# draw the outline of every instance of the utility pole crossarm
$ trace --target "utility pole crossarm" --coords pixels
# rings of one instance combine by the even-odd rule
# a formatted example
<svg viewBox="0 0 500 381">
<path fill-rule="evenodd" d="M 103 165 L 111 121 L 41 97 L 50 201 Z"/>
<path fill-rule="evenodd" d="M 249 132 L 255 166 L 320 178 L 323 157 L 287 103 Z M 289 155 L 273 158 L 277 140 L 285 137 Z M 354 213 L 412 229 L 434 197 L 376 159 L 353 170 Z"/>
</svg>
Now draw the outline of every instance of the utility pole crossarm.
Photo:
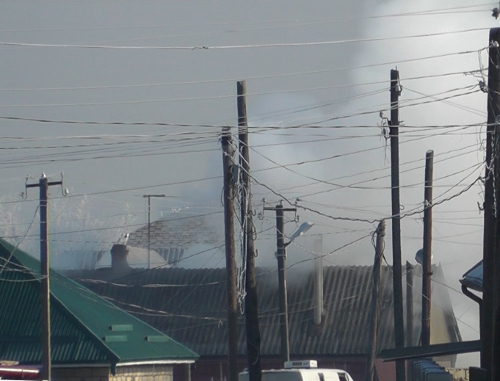
<svg viewBox="0 0 500 381">
<path fill-rule="evenodd" d="M 297 210 L 297 208 L 284 208 L 283 206 L 282 210 L 285 212 L 296 212 Z M 274 211 L 276 210 L 276 207 L 264 207 L 263 209 L 265 210 Z"/>
</svg>

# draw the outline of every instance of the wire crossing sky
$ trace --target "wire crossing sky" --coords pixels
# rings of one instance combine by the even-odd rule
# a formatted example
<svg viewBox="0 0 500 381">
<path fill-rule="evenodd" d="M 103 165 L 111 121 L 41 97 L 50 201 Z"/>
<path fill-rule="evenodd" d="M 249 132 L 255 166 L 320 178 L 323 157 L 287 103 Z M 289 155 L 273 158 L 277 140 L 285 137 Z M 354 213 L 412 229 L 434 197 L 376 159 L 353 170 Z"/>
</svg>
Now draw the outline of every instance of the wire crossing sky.
<svg viewBox="0 0 500 381">
<path fill-rule="evenodd" d="M 371 239 L 378 220 L 391 218 L 390 181 L 390 150 L 388 140 L 390 69 L 399 69 L 402 89 L 400 100 L 400 168 L 403 259 L 414 263 L 415 253 L 422 247 L 425 152 L 434 150 L 434 193 L 433 256 L 443 267 L 450 288 L 458 289 L 458 279 L 482 257 L 483 187 L 486 123 L 486 97 L 489 29 L 499 25 L 490 12 L 499 2 L 453 0 L 412 2 L 371 0 L 254 1 L 166 2 L 102 1 L 82 2 L 59 0 L 49 1 L 0 1 L 0 128 L 1 235 L 38 256 L 37 196 L 31 191 L 25 201 L 19 196 L 28 180 L 33 183 L 42 173 L 59 180 L 61 171 L 70 194 L 63 199 L 59 190 L 50 189 L 51 249 L 56 267 L 67 253 L 105 251 L 124 234 L 145 225 L 147 217 L 143 195 L 153 192 L 168 196 L 154 202 L 150 218 L 205 218 L 222 233 L 222 154 L 220 140 L 222 129 L 230 127 L 237 146 L 236 81 L 246 80 L 252 188 L 259 255 L 257 265 L 275 266 L 275 216 L 263 213 L 263 205 L 274 206 L 282 200 L 297 207 L 300 221 L 311 221 L 315 227 L 288 249 L 290 267 L 309 269 L 316 240 L 323 239 L 322 254 L 329 265 L 372 265 L 374 252 Z M 477 309 L 460 292 L 451 292 L 464 339 L 478 338 Z M 197 262 L 223 267 L 221 241 L 211 247 L 196 247 L 181 266 L 191 266 Z M 290 216 L 285 225 L 285 235 L 291 235 L 298 223 Z M 392 256 L 389 233 L 384 250 L 389 264 Z"/>
</svg>

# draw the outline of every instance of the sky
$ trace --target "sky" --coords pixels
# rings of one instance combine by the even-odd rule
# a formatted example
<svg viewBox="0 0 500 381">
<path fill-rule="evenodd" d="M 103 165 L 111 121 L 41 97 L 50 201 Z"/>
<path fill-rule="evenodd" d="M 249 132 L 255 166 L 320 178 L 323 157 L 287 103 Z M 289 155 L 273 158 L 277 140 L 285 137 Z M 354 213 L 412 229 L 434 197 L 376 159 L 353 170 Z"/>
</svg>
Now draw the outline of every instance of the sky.
<svg viewBox="0 0 500 381">
<path fill-rule="evenodd" d="M 319 251 L 328 265 L 368 265 L 373 263 L 372 235 L 379 220 L 391 217 L 389 141 L 384 133 L 390 111 L 390 70 L 399 69 L 402 90 L 400 101 L 401 224 L 403 261 L 415 263 L 414 254 L 422 247 L 425 152 L 434 150 L 433 262 L 443 267 L 463 339 L 478 339 L 478 307 L 460 292 L 459 277 L 482 258 L 483 188 L 478 180 L 484 173 L 486 98 L 478 83 L 485 80 L 489 29 L 499 24 L 490 14 L 495 2 L 455 0 L 425 1 L 358 0 L 354 1 L 198 1 L 50 1 L 8 0 L 0 2 L 0 192 L 0 231 L 4 237 L 35 253 L 38 249 L 38 190 L 30 187 L 26 195 L 25 183 L 36 183 L 43 172 L 54 182 L 62 179 L 70 194 L 63 198 L 60 186 L 50 187 L 51 252 L 55 259 L 72 250 L 108 250 L 122 235 L 146 224 L 147 214 L 145 194 L 163 194 L 167 197 L 152 199 L 152 221 L 174 213 L 205 214 L 222 231 L 222 155 L 219 134 L 227 125 L 237 134 L 236 82 L 246 80 L 252 186 L 259 265 L 275 265 L 275 220 L 272 212 L 262 210 L 283 201 L 285 206 L 297 205 L 298 214 L 286 213 L 285 234 L 289 236 L 305 220 L 316 225 L 288 247 L 288 264 L 308 268 Z M 224 266 L 224 252 L 217 250 L 198 264 Z M 392 264 L 391 225 L 387 220 L 385 258 Z"/>
</svg>

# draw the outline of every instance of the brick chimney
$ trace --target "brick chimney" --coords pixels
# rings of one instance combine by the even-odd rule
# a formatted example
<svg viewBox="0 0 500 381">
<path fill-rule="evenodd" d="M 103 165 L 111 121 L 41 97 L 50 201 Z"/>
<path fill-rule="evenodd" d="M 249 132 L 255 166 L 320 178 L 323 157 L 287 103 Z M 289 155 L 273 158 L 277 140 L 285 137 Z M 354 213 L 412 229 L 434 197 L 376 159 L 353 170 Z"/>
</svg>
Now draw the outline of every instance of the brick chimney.
<svg viewBox="0 0 500 381">
<path fill-rule="evenodd" d="M 123 244 L 114 244 L 111 250 L 111 266 L 113 273 L 120 272 L 127 272 L 131 269 L 129 265 L 127 260 L 128 250 L 127 246 Z"/>
</svg>

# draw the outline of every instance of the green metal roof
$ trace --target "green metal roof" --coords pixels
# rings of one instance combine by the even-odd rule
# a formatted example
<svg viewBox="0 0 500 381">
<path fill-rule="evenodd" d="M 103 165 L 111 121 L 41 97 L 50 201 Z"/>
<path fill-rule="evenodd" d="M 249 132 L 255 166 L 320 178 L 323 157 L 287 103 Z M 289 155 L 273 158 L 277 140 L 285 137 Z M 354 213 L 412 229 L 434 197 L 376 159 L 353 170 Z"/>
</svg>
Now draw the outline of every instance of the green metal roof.
<svg viewBox="0 0 500 381">
<path fill-rule="evenodd" d="M 198 355 L 169 337 L 129 314 L 77 283 L 54 271 L 50 270 L 51 302 L 52 360 L 54 364 L 101 363 L 112 365 L 125 362 L 171 361 L 172 363 L 197 360 Z M 40 262 L 0 238 L 0 358 L 19 361 L 26 364 L 41 362 L 41 337 Z"/>
</svg>

